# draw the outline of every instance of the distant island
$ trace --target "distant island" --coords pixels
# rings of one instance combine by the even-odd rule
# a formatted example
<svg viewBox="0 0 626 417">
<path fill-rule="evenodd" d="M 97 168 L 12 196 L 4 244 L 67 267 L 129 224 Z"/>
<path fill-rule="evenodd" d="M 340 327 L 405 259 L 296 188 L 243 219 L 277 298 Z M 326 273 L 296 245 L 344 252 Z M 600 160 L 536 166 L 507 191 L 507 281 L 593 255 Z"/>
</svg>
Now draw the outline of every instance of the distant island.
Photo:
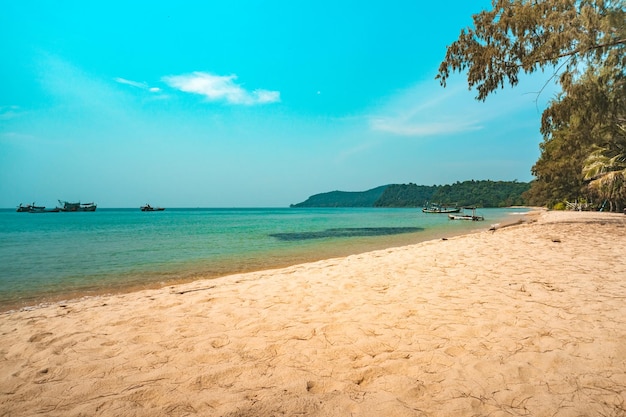
<svg viewBox="0 0 626 417">
<path fill-rule="evenodd" d="M 393 184 L 381 186 L 366 191 L 358 192 L 334 191 L 312 195 L 306 201 L 289 206 L 294 208 L 315 207 L 319 208 L 328 207 L 362 207 L 401 208 L 422 207 L 429 203 L 464 206 L 489 207 L 504 207 L 527 204 L 523 194 L 530 189 L 530 183 L 512 181 L 471 180 L 448 185 L 437 185 L 429 186 L 412 184 Z"/>
</svg>

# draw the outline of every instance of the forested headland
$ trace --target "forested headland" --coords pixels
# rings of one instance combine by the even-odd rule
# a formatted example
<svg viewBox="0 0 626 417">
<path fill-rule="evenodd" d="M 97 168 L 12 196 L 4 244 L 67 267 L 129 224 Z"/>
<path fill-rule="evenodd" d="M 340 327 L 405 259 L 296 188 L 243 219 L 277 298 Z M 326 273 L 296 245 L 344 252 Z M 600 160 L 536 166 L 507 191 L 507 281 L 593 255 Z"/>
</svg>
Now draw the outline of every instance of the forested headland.
<svg viewBox="0 0 626 417">
<path fill-rule="evenodd" d="M 511 181 L 493 181 L 487 180 L 479 181 L 471 180 L 448 185 L 436 185 L 430 186 L 411 184 L 394 184 L 377 187 L 373 189 L 361 192 L 353 192 L 335 191 L 313 195 L 303 202 L 291 205 L 291 207 L 409 207 L 422 207 L 429 204 L 487 207 L 505 207 L 517 205 L 525 205 L 526 201 L 522 195 L 530 189 L 530 183 Z"/>
</svg>

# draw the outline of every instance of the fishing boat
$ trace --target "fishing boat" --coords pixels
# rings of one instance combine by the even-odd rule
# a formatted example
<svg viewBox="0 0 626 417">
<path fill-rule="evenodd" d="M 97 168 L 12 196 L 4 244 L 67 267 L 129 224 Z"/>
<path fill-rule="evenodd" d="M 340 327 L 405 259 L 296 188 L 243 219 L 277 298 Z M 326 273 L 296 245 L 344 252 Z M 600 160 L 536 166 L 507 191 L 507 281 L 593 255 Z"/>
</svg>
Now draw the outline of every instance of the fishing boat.
<svg viewBox="0 0 626 417">
<path fill-rule="evenodd" d="M 62 210 L 58 207 L 56 207 L 52 209 L 47 209 L 44 207 L 37 207 L 30 210 L 29 213 L 56 213 L 61 211 Z"/>
<path fill-rule="evenodd" d="M 20 205 L 18 206 L 16 211 L 19 212 L 30 212 L 33 210 L 41 210 L 46 208 L 43 206 L 36 206 L 35 203 L 31 204 L 24 205 L 20 203 Z"/>
<path fill-rule="evenodd" d="M 39 213 L 46 213 L 59 212 L 61 208 L 46 209 L 45 206 L 36 206 L 34 202 L 33 204 L 29 204 L 25 205 L 21 204 L 17 207 L 17 212 Z"/>
<path fill-rule="evenodd" d="M 147 204 L 145 205 L 140 207 L 140 210 L 143 211 L 147 212 L 158 211 L 164 211 L 165 209 L 161 207 L 152 207 L 151 205 Z"/>
<path fill-rule="evenodd" d="M 471 214 L 464 212 L 460 214 L 449 214 L 448 216 L 450 220 L 464 220 L 479 221 L 483 221 L 484 217 L 476 214 L 476 208 L 474 207 L 464 207 L 463 210 L 472 210 Z"/>
<path fill-rule="evenodd" d="M 65 212 L 92 212 L 96 211 L 96 204 L 92 203 L 72 203 L 65 201 L 58 200 L 62 207 L 59 207 L 59 210 Z"/>
<path fill-rule="evenodd" d="M 431 205 L 423 208 L 421 212 L 428 213 L 442 214 L 455 213 L 459 213 L 461 209 L 457 207 L 451 207 L 443 205 L 437 204 L 431 204 Z"/>
</svg>

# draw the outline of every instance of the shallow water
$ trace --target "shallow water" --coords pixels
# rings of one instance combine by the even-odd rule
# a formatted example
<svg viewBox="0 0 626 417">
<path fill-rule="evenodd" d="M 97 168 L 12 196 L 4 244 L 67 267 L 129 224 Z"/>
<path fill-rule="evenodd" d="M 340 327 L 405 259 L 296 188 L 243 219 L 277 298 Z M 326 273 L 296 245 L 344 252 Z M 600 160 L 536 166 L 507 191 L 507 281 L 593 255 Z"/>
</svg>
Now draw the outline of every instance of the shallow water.
<svg viewBox="0 0 626 417">
<path fill-rule="evenodd" d="M 270 209 L 171 209 L 161 212 L 142 212 L 137 209 L 100 209 L 92 213 L 17 213 L 13 210 L 0 210 L 0 309 L 28 305 L 82 295 L 122 291 L 233 273 L 277 267 L 413 243 L 488 228 L 490 224 L 505 221 L 511 214 L 520 213 L 525 209 L 484 209 L 479 212 L 487 219 L 483 222 L 449 221 L 446 215 L 422 213 L 420 209 L 307 209 L 274 208 Z"/>
</svg>

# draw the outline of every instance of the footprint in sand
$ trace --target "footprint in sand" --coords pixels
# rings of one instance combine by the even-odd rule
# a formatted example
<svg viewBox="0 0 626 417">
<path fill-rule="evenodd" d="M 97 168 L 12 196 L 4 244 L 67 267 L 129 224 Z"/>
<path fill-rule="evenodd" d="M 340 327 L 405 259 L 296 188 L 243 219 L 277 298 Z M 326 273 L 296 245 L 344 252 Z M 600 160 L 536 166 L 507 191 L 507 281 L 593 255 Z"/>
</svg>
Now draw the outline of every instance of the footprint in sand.
<svg viewBox="0 0 626 417">
<path fill-rule="evenodd" d="M 454 346 L 447 348 L 443 351 L 448 355 L 453 357 L 457 357 L 465 353 L 466 351 L 463 347 L 459 346 Z"/>
<path fill-rule="evenodd" d="M 43 333 L 38 333 L 31 336 L 28 341 L 33 343 L 42 341 L 44 339 L 48 337 L 53 335 L 53 333 L 47 332 L 41 332 Z"/>
<path fill-rule="evenodd" d="M 222 336 L 211 341 L 211 346 L 216 349 L 221 348 L 229 344 L 230 343 L 230 339 L 226 336 Z"/>
</svg>

